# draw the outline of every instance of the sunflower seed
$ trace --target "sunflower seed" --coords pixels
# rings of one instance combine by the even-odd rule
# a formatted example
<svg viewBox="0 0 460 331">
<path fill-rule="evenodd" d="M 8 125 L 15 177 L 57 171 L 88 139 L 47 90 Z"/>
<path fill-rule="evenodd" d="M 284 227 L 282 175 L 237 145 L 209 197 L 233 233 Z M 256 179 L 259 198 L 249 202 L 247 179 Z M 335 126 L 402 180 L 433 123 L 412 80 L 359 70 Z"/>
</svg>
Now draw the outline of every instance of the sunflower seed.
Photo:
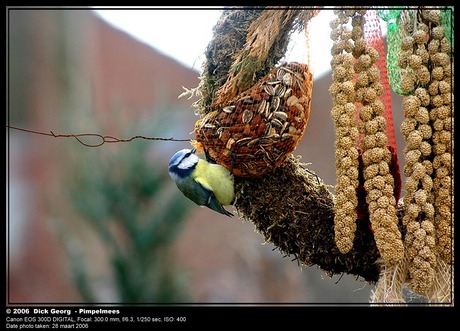
<svg viewBox="0 0 460 331">
<path fill-rule="evenodd" d="M 232 138 L 229 138 L 226 144 L 226 148 L 229 150 L 230 150 L 232 146 L 235 142 L 236 141 Z"/>
<path fill-rule="evenodd" d="M 270 106 L 269 105 L 269 102 L 267 100 L 263 99 L 260 103 L 257 109 L 258 113 L 261 114 L 265 112 L 266 107 Z"/>
<path fill-rule="evenodd" d="M 236 146 L 242 146 L 248 143 L 252 140 L 254 139 L 250 137 L 246 137 L 241 139 L 240 138 L 237 142 L 236 140 Z"/>
<path fill-rule="evenodd" d="M 265 138 L 269 139 L 276 140 L 280 138 L 280 135 L 279 134 L 275 132 L 276 133 L 272 133 L 266 136 Z"/>
<path fill-rule="evenodd" d="M 265 85 L 264 89 L 266 93 L 267 91 L 267 93 L 272 96 L 275 95 L 275 90 L 273 86 L 271 85 Z"/>
<path fill-rule="evenodd" d="M 293 134 L 285 133 L 283 135 L 282 133 L 281 140 L 293 139 L 295 136 Z"/>
<path fill-rule="evenodd" d="M 267 138 L 261 138 L 259 144 L 261 146 L 269 146 L 273 144 L 273 141 L 271 139 Z"/>
<path fill-rule="evenodd" d="M 284 74 L 285 76 L 286 70 L 285 72 L 284 68 L 279 68 L 276 74 L 276 78 L 280 81 L 282 81 Z"/>
<path fill-rule="evenodd" d="M 276 96 L 274 96 L 273 98 L 272 96 L 272 100 L 271 102 L 269 111 L 272 112 L 273 112 L 277 111 L 280 105 L 280 98 Z"/>
<path fill-rule="evenodd" d="M 282 77 L 282 81 L 285 85 L 290 86 L 292 86 L 293 82 L 293 79 L 291 74 L 287 72 L 288 73 L 285 73 Z"/>
<path fill-rule="evenodd" d="M 229 105 L 231 106 L 227 106 L 223 108 L 223 111 L 226 113 L 232 113 L 235 109 L 236 107 L 233 105 Z"/>
<path fill-rule="evenodd" d="M 270 130 L 272 129 L 271 124 L 269 121 L 266 125 L 264 132 L 263 136 L 264 135 L 265 136 L 270 134 Z"/>
<path fill-rule="evenodd" d="M 275 79 L 271 79 L 267 81 L 266 80 L 266 84 L 271 85 L 275 85 L 280 83 L 280 81 Z"/>
<path fill-rule="evenodd" d="M 286 89 L 284 85 L 280 84 L 279 84 L 274 87 L 274 95 L 277 96 L 282 96 L 284 93 Z"/>
<path fill-rule="evenodd" d="M 283 123 L 277 119 L 275 119 L 275 118 L 271 120 L 271 124 L 274 126 L 279 127 L 277 128 L 281 128 L 283 127 Z"/>
<path fill-rule="evenodd" d="M 243 124 L 247 124 L 248 123 L 252 120 L 253 116 L 253 112 L 248 109 L 243 110 L 242 119 Z"/>
<path fill-rule="evenodd" d="M 273 116 L 283 122 L 287 120 L 288 116 L 285 112 L 279 111 L 275 111 L 273 114 Z"/>
<path fill-rule="evenodd" d="M 253 146 L 259 142 L 260 138 L 256 138 L 252 140 L 247 144 L 248 147 L 252 147 Z M 251 153 L 250 155 L 252 155 Z"/>
<path fill-rule="evenodd" d="M 292 89 L 291 88 L 287 88 L 282 96 L 282 97 L 286 99 L 290 97 L 292 93 Z"/>
<path fill-rule="evenodd" d="M 286 121 L 283 125 L 282 129 L 280 130 L 280 134 L 284 133 L 289 125 L 290 125 L 290 123 Z"/>
</svg>

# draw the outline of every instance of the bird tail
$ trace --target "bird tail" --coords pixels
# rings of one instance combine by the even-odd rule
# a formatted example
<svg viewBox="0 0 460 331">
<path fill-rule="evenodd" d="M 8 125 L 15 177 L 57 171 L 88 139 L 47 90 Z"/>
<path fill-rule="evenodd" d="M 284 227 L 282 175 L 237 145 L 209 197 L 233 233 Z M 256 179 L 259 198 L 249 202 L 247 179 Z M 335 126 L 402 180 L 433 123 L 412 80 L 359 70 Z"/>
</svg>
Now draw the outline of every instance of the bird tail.
<svg viewBox="0 0 460 331">
<path fill-rule="evenodd" d="M 215 195 L 211 195 L 207 206 L 208 207 L 213 210 L 230 217 L 233 217 L 234 215 L 234 214 L 226 210 L 217 200 L 214 196 Z"/>
</svg>

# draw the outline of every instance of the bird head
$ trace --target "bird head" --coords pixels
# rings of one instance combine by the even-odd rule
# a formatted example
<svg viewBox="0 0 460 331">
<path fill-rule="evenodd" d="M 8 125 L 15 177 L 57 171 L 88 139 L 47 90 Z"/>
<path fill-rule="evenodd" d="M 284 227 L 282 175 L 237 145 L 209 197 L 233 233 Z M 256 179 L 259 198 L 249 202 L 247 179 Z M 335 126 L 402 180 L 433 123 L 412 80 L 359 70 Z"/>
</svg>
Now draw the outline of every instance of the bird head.
<svg viewBox="0 0 460 331">
<path fill-rule="evenodd" d="M 170 160 L 168 169 L 171 176 L 175 181 L 182 179 L 190 175 L 190 174 L 196 166 L 200 158 L 195 154 L 196 150 L 195 148 L 192 149 L 183 149 L 177 152 L 172 156 Z"/>
</svg>

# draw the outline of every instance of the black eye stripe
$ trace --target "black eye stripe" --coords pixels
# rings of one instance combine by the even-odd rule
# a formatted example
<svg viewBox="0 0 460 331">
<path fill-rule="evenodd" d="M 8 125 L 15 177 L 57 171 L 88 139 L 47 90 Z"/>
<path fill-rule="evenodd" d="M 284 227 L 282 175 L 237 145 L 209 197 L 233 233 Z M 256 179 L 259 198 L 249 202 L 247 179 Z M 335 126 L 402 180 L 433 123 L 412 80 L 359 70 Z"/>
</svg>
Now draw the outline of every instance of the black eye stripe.
<svg viewBox="0 0 460 331">
<path fill-rule="evenodd" d="M 184 159 L 188 157 L 193 154 L 195 154 L 195 151 L 197 150 L 193 149 L 191 150 L 185 154 Z"/>
<path fill-rule="evenodd" d="M 189 151 L 191 152 L 188 152 L 185 154 L 183 156 L 177 163 L 177 165 L 178 165 L 183 162 L 183 161 L 189 157 L 193 154 L 194 154 L 193 151 Z"/>
</svg>

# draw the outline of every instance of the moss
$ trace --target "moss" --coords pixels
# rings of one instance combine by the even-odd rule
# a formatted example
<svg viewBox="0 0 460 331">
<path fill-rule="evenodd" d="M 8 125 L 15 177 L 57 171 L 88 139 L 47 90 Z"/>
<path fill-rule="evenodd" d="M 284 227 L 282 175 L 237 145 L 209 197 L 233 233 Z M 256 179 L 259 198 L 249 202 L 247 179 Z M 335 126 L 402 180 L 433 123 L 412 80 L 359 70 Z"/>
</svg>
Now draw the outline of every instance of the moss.
<svg viewBox="0 0 460 331">
<path fill-rule="evenodd" d="M 256 178 L 246 179 L 236 177 L 236 195 L 235 206 L 240 216 L 253 222 L 257 231 L 263 235 L 266 241 L 272 242 L 280 252 L 297 260 L 300 265 L 307 266 L 316 265 L 330 275 L 344 273 L 352 274 L 363 278 L 370 283 L 376 282 L 379 276 L 380 268 L 377 262 L 379 255 L 374 239 L 367 220 L 357 220 L 357 228 L 353 248 L 346 254 L 340 253 L 335 243 L 334 236 L 334 205 L 333 196 L 326 185 L 319 181 L 318 177 L 309 172 L 305 165 L 292 156 L 288 161 L 271 173 Z"/>
</svg>

